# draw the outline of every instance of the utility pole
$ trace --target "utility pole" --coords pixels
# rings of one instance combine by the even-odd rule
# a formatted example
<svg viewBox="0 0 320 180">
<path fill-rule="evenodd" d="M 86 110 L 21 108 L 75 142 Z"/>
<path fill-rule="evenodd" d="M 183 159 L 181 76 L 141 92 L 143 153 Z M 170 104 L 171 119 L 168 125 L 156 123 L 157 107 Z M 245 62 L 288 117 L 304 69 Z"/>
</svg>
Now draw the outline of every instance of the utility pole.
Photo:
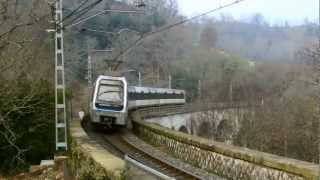
<svg viewBox="0 0 320 180">
<path fill-rule="evenodd" d="M 88 55 L 88 85 L 89 91 L 92 87 L 92 58 L 89 52 Z"/>
<path fill-rule="evenodd" d="M 170 74 L 169 76 L 169 89 L 173 88 L 172 87 L 172 78 Z"/>
<path fill-rule="evenodd" d="M 64 54 L 63 31 L 63 11 L 62 13 L 63 0 L 56 0 L 55 7 L 55 120 L 56 146 L 56 150 L 68 150 L 67 141 L 67 124 L 65 96 L 65 81 L 64 74 L 65 76 L 64 69 Z"/>
<path fill-rule="evenodd" d="M 159 86 L 160 78 L 160 67 L 158 63 L 158 65 L 157 69 L 158 67 L 157 72 L 157 78 L 156 76 L 157 80 L 156 78 L 157 84 L 157 86 Z"/>
<path fill-rule="evenodd" d="M 88 46 L 88 62 L 87 66 L 88 70 L 87 69 L 88 82 L 88 86 L 89 96 L 90 97 L 92 93 L 93 85 L 93 80 L 92 82 L 93 77 L 92 68 L 92 55 L 93 53 L 102 52 L 112 52 L 112 49 L 99 50 L 95 50 L 95 49 L 90 50 Z M 91 102 L 89 97 L 89 107 L 91 109 L 92 107 Z M 108 66 L 110 72 L 111 64 L 111 62 Z"/>
<path fill-rule="evenodd" d="M 92 108 L 91 100 L 90 96 L 91 97 L 93 85 L 92 84 L 92 58 L 89 52 L 88 55 L 88 74 L 87 72 L 88 80 L 88 85 L 89 101 L 89 113 Z"/>
<path fill-rule="evenodd" d="M 199 79 L 198 82 L 198 98 L 200 102 L 201 99 L 201 79 Z"/>
<path fill-rule="evenodd" d="M 68 151 L 67 136 L 67 124 L 66 109 L 65 86 L 64 58 L 64 45 L 63 32 L 64 28 L 70 28 L 86 21 L 93 18 L 106 12 L 131 13 L 144 13 L 141 11 L 132 11 L 110 10 L 104 10 L 97 13 L 89 17 L 83 19 L 77 22 L 66 27 L 63 26 L 63 0 L 55 0 L 55 6 L 54 10 L 55 18 L 55 29 L 53 30 L 49 29 L 48 32 L 55 32 L 55 132 L 56 150 L 61 150 Z M 88 58 L 90 63 L 88 61 L 88 80 L 89 88 L 92 83 L 91 58 L 89 54 Z"/>
<path fill-rule="evenodd" d="M 139 83 L 139 87 L 143 86 L 142 85 L 142 81 L 141 72 L 139 70 L 138 75 Z"/>
</svg>

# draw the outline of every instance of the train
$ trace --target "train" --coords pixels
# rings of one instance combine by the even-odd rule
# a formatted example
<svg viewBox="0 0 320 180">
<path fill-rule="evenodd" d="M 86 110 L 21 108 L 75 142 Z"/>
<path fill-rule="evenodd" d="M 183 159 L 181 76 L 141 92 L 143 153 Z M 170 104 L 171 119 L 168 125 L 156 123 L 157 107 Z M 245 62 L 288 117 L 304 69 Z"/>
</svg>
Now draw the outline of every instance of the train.
<svg viewBox="0 0 320 180">
<path fill-rule="evenodd" d="M 125 77 L 110 76 L 104 75 L 100 75 L 96 80 L 94 84 L 94 88 L 91 101 L 91 123 L 95 126 L 103 126 L 109 128 L 116 126 L 127 126 L 129 122 L 127 117 L 129 111 L 139 108 L 155 106 L 175 105 L 187 103 L 186 102 L 185 90 L 162 88 L 141 87 L 135 86 L 129 86 Z"/>
</svg>

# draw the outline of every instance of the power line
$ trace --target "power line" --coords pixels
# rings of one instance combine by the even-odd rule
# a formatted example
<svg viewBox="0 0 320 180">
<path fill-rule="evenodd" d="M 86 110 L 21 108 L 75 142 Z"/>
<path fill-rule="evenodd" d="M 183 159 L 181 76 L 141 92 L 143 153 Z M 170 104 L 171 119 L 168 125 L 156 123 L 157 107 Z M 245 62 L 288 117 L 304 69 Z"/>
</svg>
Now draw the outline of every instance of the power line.
<svg viewBox="0 0 320 180">
<path fill-rule="evenodd" d="M 144 40 L 149 37 L 155 34 L 160 33 L 175 27 L 181 25 L 185 23 L 199 18 L 205 16 L 209 14 L 220 10 L 240 3 L 246 0 L 236 0 L 236 1 L 220 6 L 216 8 L 203 13 L 189 18 L 187 18 L 176 23 L 174 23 L 159 29 L 154 31 L 152 31 L 143 35 L 138 39 L 134 42 L 133 41 L 132 45 L 127 48 L 122 52 L 114 58 L 114 61 L 118 61 L 118 57 L 119 58 L 128 53 L 131 49 L 140 44 Z M 114 70 L 115 70 L 119 67 L 120 63 L 119 63 L 115 66 Z"/>
<path fill-rule="evenodd" d="M 67 26 L 71 24 L 78 19 L 81 18 L 81 17 L 92 9 L 103 1 L 104 0 L 97 0 L 97 1 L 93 3 L 82 9 L 78 12 L 79 14 L 74 17 L 71 23 L 70 21 L 69 24 L 65 25 Z"/>
<path fill-rule="evenodd" d="M 73 22 L 74 21 L 80 18 L 85 14 L 91 10 L 96 6 L 104 0 L 98 0 L 94 2 L 91 4 L 90 4 L 82 9 L 81 8 L 86 4 L 88 4 L 86 3 L 90 1 L 88 0 L 84 0 L 79 6 L 66 16 L 61 20 L 56 22 L 56 24 L 59 24 L 66 21 L 68 19 L 73 18 L 73 20 L 68 24 L 72 24 Z M 72 17 L 74 16 L 76 15 L 76 17 Z M 65 27 L 64 25 L 63 29 Z M 79 14 L 76 14 L 77 13 Z"/>
<path fill-rule="evenodd" d="M 181 21 L 167 26 L 158 30 L 156 30 L 152 32 L 149 33 L 148 36 L 165 31 L 174 27 L 185 23 L 199 18 L 207 15 L 219 10 L 235 5 L 241 2 L 246 1 L 244 0 L 236 0 L 236 1 L 229 3 L 214 9 L 198 15 L 194 16 L 190 18 L 187 18 Z"/>
<path fill-rule="evenodd" d="M 103 10 L 95 14 L 88 17 L 82 19 L 75 23 L 71 24 L 70 23 L 65 27 L 70 28 L 86 21 L 95 17 L 106 13 L 107 12 L 122 13 L 128 13 L 130 14 L 135 13 L 139 14 L 141 13 L 145 13 L 142 11 L 128 10 L 124 10 L 110 9 L 106 9 L 108 10 Z"/>
<path fill-rule="evenodd" d="M 64 21 L 69 18 L 71 17 L 81 8 L 88 2 L 89 2 L 89 0 L 85 0 L 81 2 L 80 5 L 67 15 L 64 17 L 62 21 Z"/>
<path fill-rule="evenodd" d="M 127 53 L 136 46 L 138 45 L 145 39 L 144 36 L 140 36 L 140 38 L 133 42 L 131 46 L 128 47 L 119 53 L 113 60 L 114 61 L 118 62 L 117 63 L 113 69 L 113 70 L 117 70 L 120 65 L 122 62 L 123 61 L 119 61 L 118 58 L 119 58 L 126 54 Z"/>
</svg>

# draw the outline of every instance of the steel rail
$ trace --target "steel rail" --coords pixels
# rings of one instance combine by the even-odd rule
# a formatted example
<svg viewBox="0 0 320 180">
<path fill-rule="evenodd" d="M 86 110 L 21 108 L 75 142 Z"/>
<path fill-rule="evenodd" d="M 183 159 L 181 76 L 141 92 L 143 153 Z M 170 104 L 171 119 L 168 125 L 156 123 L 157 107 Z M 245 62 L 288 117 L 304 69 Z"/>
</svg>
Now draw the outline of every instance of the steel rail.
<svg viewBox="0 0 320 180">
<path fill-rule="evenodd" d="M 174 179 L 205 179 L 197 174 L 188 171 L 183 168 L 179 167 L 173 163 L 157 157 L 153 154 L 145 150 L 138 147 L 135 142 L 131 142 L 128 138 L 123 138 L 129 133 L 134 136 L 130 131 L 122 129 L 117 129 L 116 133 L 110 134 L 92 132 L 88 127 L 88 122 L 83 125 L 83 127 L 90 137 L 93 135 L 95 139 L 100 139 L 98 142 L 105 148 L 120 158 L 125 159 L 125 157 L 129 157 L 135 161 L 136 161 L 148 168 L 143 168 L 149 170 L 150 173 L 155 172 L 162 174 Z M 230 104 L 218 103 L 216 104 L 206 105 L 199 108 L 189 104 L 184 105 L 180 105 L 158 106 L 154 107 L 140 108 L 139 110 L 142 116 L 147 117 L 159 116 L 195 112 L 195 110 L 203 109 L 228 108 L 236 108 L 247 107 L 247 104 L 236 104 L 238 103 Z M 155 173 L 156 176 L 160 174 Z"/>
<path fill-rule="evenodd" d="M 82 126 L 86 132 L 90 137 L 95 139 L 101 146 L 109 151 L 118 157 L 123 159 L 127 156 L 134 160 L 143 164 L 151 169 L 167 176 L 173 179 L 204 179 L 197 175 L 187 171 L 171 163 L 158 158 L 142 149 L 137 148 L 139 147 L 133 146 L 134 142 L 128 142 L 124 137 L 125 133 L 129 133 L 134 136 L 131 132 L 127 131 L 119 130 L 109 134 L 94 131 L 90 125 L 89 121 L 82 122 Z M 151 171 L 148 172 L 152 173 Z"/>
<path fill-rule="evenodd" d="M 124 134 L 120 133 L 121 134 L 116 134 L 112 136 L 108 135 L 103 135 L 103 138 L 107 143 L 109 145 L 114 149 L 116 149 L 123 154 L 121 158 L 125 158 L 126 155 L 150 168 L 160 172 L 174 179 L 200 179 L 202 178 L 177 166 L 171 163 L 158 158 L 142 149 L 137 148 L 139 147 L 133 146 L 134 142 L 130 142 L 126 140 L 123 138 Z M 132 133 L 130 132 L 124 132 L 127 133 Z"/>
<path fill-rule="evenodd" d="M 152 174 L 153 174 L 162 179 L 169 180 L 175 180 L 175 178 L 168 176 L 167 175 L 153 169 L 149 167 L 144 165 L 143 163 L 138 161 L 133 158 L 132 158 L 128 155 L 126 155 L 125 158 L 125 160 L 144 170 Z"/>
</svg>

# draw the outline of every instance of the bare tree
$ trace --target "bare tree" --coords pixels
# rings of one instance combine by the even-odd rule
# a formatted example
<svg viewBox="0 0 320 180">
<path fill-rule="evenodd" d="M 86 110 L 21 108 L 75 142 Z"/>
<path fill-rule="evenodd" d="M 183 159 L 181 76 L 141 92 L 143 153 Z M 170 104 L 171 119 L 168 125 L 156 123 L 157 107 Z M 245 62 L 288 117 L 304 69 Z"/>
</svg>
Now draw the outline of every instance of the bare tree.
<svg viewBox="0 0 320 180">
<path fill-rule="evenodd" d="M 218 35 L 214 26 L 212 22 L 208 22 L 208 23 L 203 30 L 201 34 L 200 44 L 205 48 L 210 49 L 210 48 L 214 48 L 218 39 Z"/>
<path fill-rule="evenodd" d="M 320 98 L 320 95 L 318 91 L 320 87 L 320 46 L 319 42 L 313 42 L 315 43 L 311 43 L 307 44 L 301 49 L 296 53 L 296 58 L 298 58 L 304 68 L 302 79 L 308 85 L 314 88 L 314 94 L 313 94 L 318 100 L 319 102 Z"/>
<path fill-rule="evenodd" d="M 51 74 L 50 65 L 50 53 L 48 53 L 49 46 L 45 41 L 47 37 L 43 28 L 47 27 L 49 18 L 51 14 L 49 7 L 46 3 L 40 0 L 32 1 L 0 0 L 0 85 L 0 139 L 5 140 L 0 142 L 1 144 L 0 150 L 5 151 L 12 148 L 16 154 L 11 158 L 12 165 L 24 163 L 24 155 L 29 149 L 25 147 L 21 147 L 18 143 L 25 132 L 18 132 L 14 125 L 16 120 L 28 114 L 32 114 L 39 110 L 41 104 L 44 104 L 45 99 L 39 98 L 40 92 L 39 87 L 31 87 L 24 84 L 28 81 L 37 83 L 37 79 L 42 79 L 49 78 Z M 45 125 L 45 122 L 40 122 L 32 128 L 33 132 Z M 44 108 L 43 112 L 47 112 Z M 49 39 L 46 40 L 50 43 Z"/>
</svg>

